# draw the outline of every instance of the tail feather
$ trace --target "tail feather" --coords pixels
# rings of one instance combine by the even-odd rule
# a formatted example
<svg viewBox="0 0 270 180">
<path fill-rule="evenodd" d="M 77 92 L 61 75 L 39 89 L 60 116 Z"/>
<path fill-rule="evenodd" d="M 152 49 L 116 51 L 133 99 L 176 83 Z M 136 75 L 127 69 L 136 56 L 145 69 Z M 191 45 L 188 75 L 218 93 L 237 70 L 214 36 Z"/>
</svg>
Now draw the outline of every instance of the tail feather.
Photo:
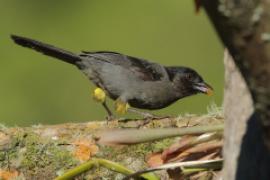
<svg viewBox="0 0 270 180">
<path fill-rule="evenodd" d="M 81 57 L 78 55 L 68 51 L 55 47 L 51 45 L 34 40 L 27 38 L 14 35 L 11 35 L 11 37 L 15 43 L 24 47 L 27 47 L 35 50 L 49 56 L 54 57 L 58 59 L 62 60 L 68 63 L 75 64 L 77 63 L 75 62 L 81 61 Z"/>
</svg>

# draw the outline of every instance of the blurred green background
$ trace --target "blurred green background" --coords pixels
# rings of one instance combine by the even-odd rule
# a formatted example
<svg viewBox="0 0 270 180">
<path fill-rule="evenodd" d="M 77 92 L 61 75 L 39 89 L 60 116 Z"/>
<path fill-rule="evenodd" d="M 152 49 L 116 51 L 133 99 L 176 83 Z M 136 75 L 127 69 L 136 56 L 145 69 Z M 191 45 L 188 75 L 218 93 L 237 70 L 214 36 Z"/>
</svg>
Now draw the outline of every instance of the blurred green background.
<svg viewBox="0 0 270 180">
<path fill-rule="evenodd" d="M 15 125 L 24 126 L 34 124 L 51 124 L 67 122 L 79 122 L 104 119 L 106 114 L 102 106 L 92 100 L 91 94 L 94 87 L 83 74 L 74 67 L 70 65 L 15 45 L 9 38 L 10 34 L 15 34 L 33 38 L 70 50 L 77 52 L 81 50 L 106 50 L 115 51 L 138 57 L 142 57 L 166 65 L 184 65 L 196 69 L 215 90 L 214 96 L 209 97 L 202 94 L 183 99 L 167 108 L 153 113 L 177 115 L 185 113 L 205 113 L 208 105 L 213 102 L 221 106 L 223 93 L 223 69 L 222 58 L 223 52 L 222 47 L 203 10 L 196 16 L 192 0 L 132 0 L 82 0 L 78 1 L 70 0 L 61 1 L 49 0 L 44 1 L 38 0 L 1 0 L 0 13 L 1 24 L 0 33 L 1 40 L 0 45 L 0 81 L 1 85 L 0 92 L 0 123 L 8 125 Z"/>
</svg>

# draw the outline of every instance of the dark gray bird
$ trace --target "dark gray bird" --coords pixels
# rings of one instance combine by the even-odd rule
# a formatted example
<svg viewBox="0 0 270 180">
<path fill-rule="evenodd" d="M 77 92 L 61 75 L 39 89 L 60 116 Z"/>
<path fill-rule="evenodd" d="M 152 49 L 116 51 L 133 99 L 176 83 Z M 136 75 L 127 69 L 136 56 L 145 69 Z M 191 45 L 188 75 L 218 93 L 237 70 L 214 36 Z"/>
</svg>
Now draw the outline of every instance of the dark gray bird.
<svg viewBox="0 0 270 180">
<path fill-rule="evenodd" d="M 200 93 L 204 93 L 210 95 L 212 92 L 212 87 L 206 83 L 196 71 L 187 67 L 169 66 L 165 66 L 142 59 L 129 56 L 114 52 L 105 51 L 91 52 L 82 52 L 81 54 L 77 54 L 34 40 L 27 38 L 14 35 L 10 35 L 14 42 L 22 46 L 30 48 L 49 56 L 51 56 L 74 65 L 86 75 L 97 87 L 94 91 L 94 98 L 102 103 L 110 117 L 112 114 L 105 102 L 106 95 L 115 100 L 116 111 L 123 114 L 131 107 L 150 110 L 159 109 L 166 107 L 178 100 L 185 97 Z"/>
</svg>

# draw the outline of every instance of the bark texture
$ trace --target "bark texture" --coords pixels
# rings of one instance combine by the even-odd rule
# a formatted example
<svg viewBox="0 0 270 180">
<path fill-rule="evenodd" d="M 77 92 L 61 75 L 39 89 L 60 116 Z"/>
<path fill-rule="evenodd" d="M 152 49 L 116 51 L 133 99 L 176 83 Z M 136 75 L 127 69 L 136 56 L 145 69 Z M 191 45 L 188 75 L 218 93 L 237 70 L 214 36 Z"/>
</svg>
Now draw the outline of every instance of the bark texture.
<svg viewBox="0 0 270 180">
<path fill-rule="evenodd" d="M 269 173 L 270 160 L 269 156 L 270 152 L 270 62 L 270 0 L 200 0 L 201 3 L 205 9 L 217 32 L 223 43 L 228 49 L 233 58 L 229 58 L 228 53 L 225 57 L 226 80 L 224 101 L 225 115 L 225 140 L 224 151 L 225 161 L 223 173 L 224 179 L 246 179 L 270 179 L 270 171 Z M 242 76 L 237 73 L 238 69 Z"/>
<path fill-rule="evenodd" d="M 257 114 L 263 129 L 264 141 L 270 151 L 270 82 L 270 14 L 270 0 L 200 0 L 215 27 L 223 43 L 228 49 L 247 84 L 249 90 L 250 90 L 252 99 L 254 104 L 255 113 Z"/>
<path fill-rule="evenodd" d="M 252 99 L 249 92 L 245 82 L 241 75 L 232 58 L 226 49 L 224 55 L 225 77 L 224 104 L 224 118 L 226 119 L 225 124 L 226 129 L 224 131 L 224 146 L 223 150 L 224 160 L 224 170 L 228 173 L 224 173 L 224 179 L 234 179 L 236 173 L 237 167 L 238 158 L 241 150 L 242 139 L 246 131 L 247 124 L 248 118 L 252 115 L 253 111 Z"/>
<path fill-rule="evenodd" d="M 257 117 L 254 112 L 251 96 L 246 84 L 228 51 L 225 51 L 224 57 L 225 73 L 225 82 L 224 105 L 225 127 L 224 134 L 224 144 L 223 151 L 224 159 L 223 178 L 228 180 L 239 179 L 270 179 L 270 171 L 269 173 L 270 159 L 269 154 L 265 145 L 262 140 L 263 131 Z"/>
<path fill-rule="evenodd" d="M 224 151 L 225 161 L 223 173 L 224 179 L 270 179 L 270 171 L 269 173 L 270 160 L 270 82 L 270 0 L 200 0 L 201 3 L 204 7 L 217 32 L 223 43 L 228 49 L 233 58 L 225 58 L 226 79 L 225 96 L 225 140 Z M 236 72 L 238 68 L 245 82 L 241 78 Z M 253 104 L 253 112 L 252 114 L 251 101 Z"/>
</svg>

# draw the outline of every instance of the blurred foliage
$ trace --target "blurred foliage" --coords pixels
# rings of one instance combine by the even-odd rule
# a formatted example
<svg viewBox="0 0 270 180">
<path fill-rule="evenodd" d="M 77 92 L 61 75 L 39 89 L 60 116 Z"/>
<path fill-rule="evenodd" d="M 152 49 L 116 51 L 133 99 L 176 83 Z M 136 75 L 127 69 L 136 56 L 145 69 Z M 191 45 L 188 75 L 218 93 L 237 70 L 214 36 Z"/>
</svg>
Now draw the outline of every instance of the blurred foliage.
<svg viewBox="0 0 270 180">
<path fill-rule="evenodd" d="M 0 122 L 9 125 L 18 125 L 22 126 L 41 123 L 46 124 L 69 122 L 78 122 L 104 119 L 106 114 L 101 105 L 93 101 L 91 97 L 93 86 L 82 73 L 72 66 L 21 47 L 14 44 L 9 38 L 9 34 L 16 34 L 37 39 L 70 50 L 77 52 L 81 50 L 106 50 L 115 51 L 147 59 L 167 65 L 184 65 L 196 69 L 215 90 L 214 96 L 210 97 L 203 95 L 198 95 L 181 100 L 169 107 L 154 113 L 177 115 L 184 113 L 206 113 L 206 107 L 212 102 L 222 105 L 223 83 L 222 47 L 206 16 L 203 11 L 196 15 L 192 0 L 141 0 L 137 1 L 117 0 L 112 1 L 106 0 L 82 0 L 78 1 L 70 0 L 61 1 L 49 0 L 44 1 L 38 0 L 23 1 L 19 0 L 1 0 L 0 13 L 1 24 L 0 33 L 1 40 L 0 45 L 0 81 L 1 85 L 0 92 Z"/>
</svg>

